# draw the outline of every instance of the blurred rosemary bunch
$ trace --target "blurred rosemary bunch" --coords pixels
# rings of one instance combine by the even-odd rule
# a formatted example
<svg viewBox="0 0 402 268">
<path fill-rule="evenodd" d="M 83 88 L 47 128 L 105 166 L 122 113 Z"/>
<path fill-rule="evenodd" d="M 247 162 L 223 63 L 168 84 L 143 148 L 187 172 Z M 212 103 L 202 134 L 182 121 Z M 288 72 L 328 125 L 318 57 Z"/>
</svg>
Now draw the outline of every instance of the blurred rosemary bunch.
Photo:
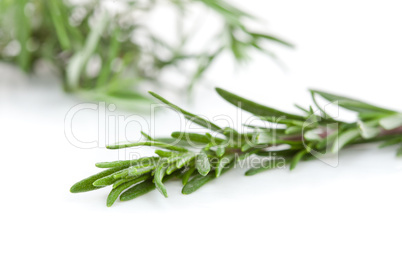
<svg viewBox="0 0 402 268">
<path fill-rule="evenodd" d="M 84 1 L 40 0 L 1 0 L 0 5 L 0 60 L 17 64 L 22 69 L 27 72 L 32 72 L 36 63 L 45 62 L 55 68 L 60 76 L 66 91 L 79 94 L 94 99 L 113 101 L 129 101 L 129 105 L 133 106 L 132 100 L 143 101 L 149 99 L 140 92 L 145 87 L 168 88 L 167 83 L 161 79 L 165 70 L 175 75 L 183 76 L 183 89 L 191 90 L 200 80 L 217 57 L 223 53 L 230 52 L 237 61 L 242 61 L 248 57 L 250 50 L 255 49 L 274 57 L 273 53 L 266 48 L 264 42 L 268 41 L 291 47 L 292 45 L 274 36 L 249 30 L 246 25 L 247 21 L 260 22 L 256 18 L 223 0 L 121 0 L 111 1 L 89 0 Z M 164 13 L 167 9 L 175 14 L 172 19 L 178 27 L 167 34 L 156 33 L 149 24 L 150 19 L 161 7 Z M 207 40 L 201 36 L 203 46 L 193 50 L 193 43 L 198 42 L 200 21 L 192 19 L 199 10 L 204 10 L 199 14 L 200 20 L 205 20 L 206 13 L 213 13 L 217 21 L 213 28 L 208 29 L 211 35 Z M 157 29 L 172 22 L 162 18 L 155 23 Z"/>
<path fill-rule="evenodd" d="M 158 95 L 151 92 L 154 97 L 180 113 L 188 120 L 205 128 L 206 132 L 198 133 L 191 133 L 183 131 L 173 132 L 169 138 L 153 138 L 142 132 L 144 138 L 143 142 L 109 145 L 108 149 L 120 149 L 143 146 L 157 147 L 153 155 L 140 158 L 120 161 L 96 163 L 96 166 L 104 170 L 77 183 L 71 187 L 71 192 L 77 193 L 95 190 L 108 186 L 113 187 L 107 199 L 107 206 L 111 206 L 120 197 L 121 202 L 136 198 L 156 189 L 167 198 L 166 181 L 180 179 L 183 185 L 182 194 L 191 194 L 207 183 L 219 177 L 229 170 L 239 166 L 248 168 L 245 175 L 250 176 L 269 170 L 288 167 L 292 170 L 302 161 L 318 159 L 324 162 L 327 156 L 336 154 L 343 148 L 359 144 L 381 142 L 379 147 L 398 145 L 397 155 L 402 157 L 402 114 L 396 111 L 380 107 L 357 100 L 316 90 L 310 90 L 313 105 L 305 107 L 296 105 L 300 110 L 299 114 L 285 112 L 253 102 L 222 89 L 217 88 L 217 93 L 228 102 L 248 112 L 266 124 L 262 125 L 245 125 L 241 132 L 229 127 L 221 127 L 206 119 L 184 110 Z M 357 120 L 353 122 L 342 121 L 329 115 L 325 106 L 319 104 L 317 96 L 327 100 L 333 105 L 357 113 Z"/>
</svg>

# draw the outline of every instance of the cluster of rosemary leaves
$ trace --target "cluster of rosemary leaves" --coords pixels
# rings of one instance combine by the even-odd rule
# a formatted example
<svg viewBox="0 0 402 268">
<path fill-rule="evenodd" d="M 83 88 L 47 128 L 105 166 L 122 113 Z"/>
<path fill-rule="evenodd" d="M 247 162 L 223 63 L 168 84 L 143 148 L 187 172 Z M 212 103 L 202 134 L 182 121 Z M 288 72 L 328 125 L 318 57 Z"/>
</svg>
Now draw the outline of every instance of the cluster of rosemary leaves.
<svg viewBox="0 0 402 268">
<path fill-rule="evenodd" d="M 184 75 L 186 80 L 184 88 L 191 89 L 202 77 L 214 60 L 224 52 L 230 51 L 236 60 L 240 61 L 247 58 L 251 49 L 257 49 L 275 58 L 273 53 L 265 48 L 264 41 L 273 42 L 291 47 L 291 44 L 270 35 L 249 30 L 245 24 L 247 20 L 258 22 L 254 17 L 223 0 L 128 0 L 114 1 L 105 6 L 105 1 L 93 0 L 72 3 L 72 0 L 18 0 L 1 0 L 0 5 L 0 61 L 16 63 L 22 69 L 28 72 L 32 72 L 36 63 L 49 63 L 59 73 L 66 91 L 76 93 L 89 98 L 116 102 L 126 100 L 132 105 L 133 100 L 145 100 L 149 99 L 140 93 L 142 85 L 156 84 L 160 88 L 167 88 L 166 84 L 160 81 L 161 73 L 166 70 L 170 71 L 175 70 L 177 75 Z M 177 15 L 177 31 L 174 44 L 159 36 L 147 24 L 147 19 L 160 7 L 171 8 Z M 212 36 L 210 40 L 204 40 L 207 47 L 193 52 L 191 43 L 199 34 L 198 23 L 194 22 L 194 27 L 187 27 L 188 18 L 193 16 L 194 9 L 214 13 L 220 24 L 209 30 Z"/>
<path fill-rule="evenodd" d="M 72 186 L 71 192 L 76 193 L 95 190 L 107 186 L 113 186 L 107 200 L 107 206 L 112 206 L 119 196 L 121 201 L 130 200 L 157 189 L 167 198 L 165 182 L 172 179 L 181 179 L 183 184 L 182 194 L 191 194 L 213 179 L 217 178 L 235 166 L 237 162 L 253 156 L 260 160 L 245 173 L 249 176 L 271 169 L 289 166 L 292 171 L 300 161 L 314 159 L 315 152 L 324 155 L 338 152 L 342 148 L 356 144 L 381 142 L 381 147 L 399 144 L 398 156 L 402 156 L 402 114 L 395 111 L 379 107 L 360 101 L 315 90 L 310 90 L 315 108 L 319 110 L 320 114 L 314 113 L 313 106 L 306 108 L 296 105 L 301 111 L 302 115 L 288 113 L 250 101 L 222 89 L 217 88 L 217 93 L 228 102 L 258 117 L 266 122 L 274 123 L 273 127 L 263 127 L 247 125 L 248 131 L 240 133 L 230 127 L 222 128 L 207 120 L 184 110 L 171 103 L 155 93 L 149 94 L 181 113 L 187 119 L 207 129 L 207 133 L 193 133 L 173 132 L 170 138 L 154 139 L 144 133 L 145 141 L 131 144 L 119 144 L 107 147 L 112 150 L 138 146 L 150 146 L 158 148 L 153 156 L 133 160 L 99 163 L 95 165 L 106 170 L 83 180 Z M 338 106 L 357 113 L 358 121 L 351 123 L 338 120 L 330 116 L 315 98 L 318 95 Z"/>
</svg>

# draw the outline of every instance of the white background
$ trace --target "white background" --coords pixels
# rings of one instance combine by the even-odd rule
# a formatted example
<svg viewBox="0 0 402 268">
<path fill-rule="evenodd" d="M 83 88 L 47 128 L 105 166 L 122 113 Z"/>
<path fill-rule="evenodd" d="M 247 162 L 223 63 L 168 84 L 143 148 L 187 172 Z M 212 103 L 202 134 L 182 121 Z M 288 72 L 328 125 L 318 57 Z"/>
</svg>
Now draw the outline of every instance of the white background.
<svg viewBox="0 0 402 268">
<path fill-rule="evenodd" d="M 339 157 L 339 167 L 333 168 L 319 161 L 303 163 L 294 171 L 278 170 L 244 178 L 244 170 L 234 170 L 190 196 L 180 195 L 180 182 L 172 182 L 167 185 L 169 198 L 165 199 L 157 191 L 125 204 L 118 201 L 111 209 L 104 205 L 109 189 L 78 195 L 69 194 L 69 187 L 78 180 L 97 172 L 94 162 L 115 160 L 118 153 L 100 149 L 80 149 L 71 145 L 64 136 L 64 118 L 69 109 L 81 101 L 63 94 L 57 81 L 41 76 L 28 77 L 9 65 L 0 68 L 0 134 L 1 148 L 0 158 L 2 175 L 0 239 L 2 245 L 0 263 L 4 267 L 207 267 L 402 267 L 402 235 L 402 160 L 395 159 L 395 148 L 380 150 L 370 146 L 345 150 Z M 402 82 L 402 21 L 400 0 L 369 1 L 351 0 L 326 1 L 310 0 L 300 1 L 294 0 L 272 1 L 253 0 L 237 1 L 239 5 L 267 21 L 268 29 L 296 44 L 297 49 L 293 51 L 278 46 L 273 47 L 287 67 L 286 73 L 269 60 L 257 54 L 247 66 L 233 68 L 228 59 L 222 58 L 209 75 L 209 80 L 215 84 L 264 104 L 293 111 L 292 103 L 310 104 L 307 88 L 313 87 L 351 96 L 395 109 L 400 109 Z M 235 116 L 236 111 L 213 92 L 199 89 L 190 110 L 210 116 L 224 113 Z M 81 139 L 97 137 L 97 113 L 88 111 L 75 118 L 74 127 Z M 158 133 L 166 134 L 176 129 L 170 113 L 162 113 L 157 116 Z M 138 125 L 128 127 L 129 134 L 138 133 Z M 121 111 L 115 111 L 114 115 L 127 115 Z"/>
</svg>

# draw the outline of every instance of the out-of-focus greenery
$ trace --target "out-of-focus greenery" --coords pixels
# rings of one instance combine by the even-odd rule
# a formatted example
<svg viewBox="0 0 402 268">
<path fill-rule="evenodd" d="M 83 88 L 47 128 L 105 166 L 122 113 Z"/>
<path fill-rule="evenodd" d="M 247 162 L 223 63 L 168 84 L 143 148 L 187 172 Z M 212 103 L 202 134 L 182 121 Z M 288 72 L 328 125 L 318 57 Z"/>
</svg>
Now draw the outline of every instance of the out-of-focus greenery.
<svg viewBox="0 0 402 268">
<path fill-rule="evenodd" d="M 76 93 L 94 99 L 111 101 L 122 100 L 148 100 L 140 92 L 141 86 L 151 83 L 161 88 L 165 88 L 159 79 L 162 71 L 166 69 L 173 70 L 187 78 L 185 88 L 191 90 L 218 56 L 229 50 L 237 61 L 246 60 L 251 49 L 256 49 L 266 53 L 270 56 L 275 56 L 261 45 L 266 40 L 288 46 L 292 45 L 271 35 L 249 31 L 245 24 L 245 20 L 258 21 L 250 15 L 222 0 L 143 0 L 109 1 L 109 6 L 105 5 L 108 1 L 90 0 L 73 3 L 69 1 L 55 0 L 0 0 L 0 60 L 17 64 L 24 71 L 31 72 L 38 63 L 50 63 L 60 76 L 66 91 Z M 187 18 L 193 16 L 190 9 L 199 8 L 212 11 L 221 23 L 210 32 L 218 31 L 207 43 L 207 47 L 197 52 L 189 52 L 188 45 L 197 33 L 197 29 L 187 30 L 183 26 Z M 176 10 L 178 30 L 175 44 L 171 44 L 153 32 L 147 24 L 144 18 L 163 5 Z M 195 66 L 192 70 L 185 67 L 189 64 Z M 162 20 L 158 23 L 165 24 Z"/>
</svg>

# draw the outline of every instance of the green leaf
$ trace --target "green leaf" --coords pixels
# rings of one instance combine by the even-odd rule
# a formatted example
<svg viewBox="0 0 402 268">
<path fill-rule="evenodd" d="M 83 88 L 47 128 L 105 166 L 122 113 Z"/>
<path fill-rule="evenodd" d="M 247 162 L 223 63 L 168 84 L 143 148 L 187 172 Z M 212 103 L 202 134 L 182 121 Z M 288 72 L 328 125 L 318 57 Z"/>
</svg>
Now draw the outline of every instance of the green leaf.
<svg viewBox="0 0 402 268">
<path fill-rule="evenodd" d="M 156 187 L 152 180 L 147 180 L 143 182 L 138 184 L 121 194 L 120 199 L 122 201 L 128 201 L 134 199 L 147 193 L 155 189 Z"/>
<path fill-rule="evenodd" d="M 281 117 L 285 117 L 289 119 L 304 120 L 302 116 L 292 114 L 284 112 L 268 107 L 261 105 L 241 97 L 220 88 L 216 88 L 217 93 L 223 98 L 230 103 L 240 108 L 253 114 L 258 116 Z"/>
<path fill-rule="evenodd" d="M 118 55 L 121 50 L 121 44 L 123 44 L 119 41 L 119 37 L 121 34 L 121 28 L 118 27 L 113 33 L 113 35 L 111 38 L 111 43 L 109 47 L 109 52 L 106 59 L 104 64 L 102 64 L 102 68 L 99 75 L 97 79 L 97 87 L 100 87 L 106 84 L 111 74 L 111 67 L 113 60 L 114 60 L 120 55 Z"/>
<path fill-rule="evenodd" d="M 260 33 L 253 32 L 249 32 L 250 35 L 255 38 L 260 39 L 264 39 L 278 43 L 286 46 L 292 48 L 294 48 L 294 45 L 290 43 L 278 38 L 274 36 Z"/>
<path fill-rule="evenodd" d="M 99 179 L 94 182 L 93 185 L 96 186 L 100 187 L 101 186 L 106 186 L 114 184 L 117 181 L 128 176 L 129 175 L 129 171 L 127 167 L 126 169 L 116 172 L 110 175 Z"/>
<path fill-rule="evenodd" d="M 379 123 L 383 128 L 387 130 L 391 130 L 402 126 L 402 114 L 395 114 L 381 119 L 379 122 Z"/>
<path fill-rule="evenodd" d="M 199 0 L 202 2 L 219 13 L 225 16 L 234 17 L 244 17 L 253 18 L 253 16 L 237 8 L 225 1 L 221 0 L 217 1 L 218 0 Z"/>
<path fill-rule="evenodd" d="M 190 153 L 186 154 L 182 155 L 182 156 L 176 163 L 176 167 L 179 169 L 183 167 L 191 161 L 196 157 L 196 154 L 192 153 Z"/>
<path fill-rule="evenodd" d="M 196 162 L 196 167 L 199 173 L 203 176 L 205 176 L 210 172 L 211 168 L 208 156 L 204 153 L 199 153 L 201 154 L 198 154 Z"/>
<path fill-rule="evenodd" d="M 144 158 L 128 160 L 120 161 L 108 162 L 104 162 L 96 163 L 95 165 L 100 168 L 110 168 L 124 166 L 132 166 L 143 163 L 147 163 L 155 161 L 159 158 L 157 157 L 144 157 Z"/>
<path fill-rule="evenodd" d="M 207 144 L 211 141 L 210 140 L 206 135 L 194 133 L 180 132 L 174 132 L 171 134 L 172 138 L 174 138 L 180 140 L 184 140 L 188 142 L 190 141 L 191 142 L 203 144 Z"/>
<path fill-rule="evenodd" d="M 402 137 L 397 137 L 392 139 L 382 142 L 384 143 L 381 143 L 379 147 L 379 148 L 383 148 L 395 145 L 401 143 L 402 143 Z"/>
<path fill-rule="evenodd" d="M 168 197 L 166 189 L 162 181 L 164 176 L 165 176 L 167 168 L 168 168 L 167 162 L 163 161 L 156 167 L 154 177 L 154 182 L 156 186 L 156 187 L 160 192 L 160 193 L 166 197 Z"/>
<path fill-rule="evenodd" d="M 150 174 L 146 174 L 146 175 L 138 177 L 127 177 L 123 179 L 121 179 L 117 181 L 113 184 L 113 189 L 118 187 L 123 184 L 132 181 L 141 182 L 150 178 Z"/>
<path fill-rule="evenodd" d="M 156 166 L 154 165 L 156 164 L 151 164 L 147 166 L 134 166 L 129 168 L 129 172 L 128 175 L 131 176 L 141 176 L 154 170 Z"/>
<path fill-rule="evenodd" d="M 301 160 L 307 153 L 307 151 L 305 150 L 301 150 L 303 151 L 299 151 L 292 159 L 290 163 L 290 170 L 293 170 Z"/>
<path fill-rule="evenodd" d="M 156 154 L 161 157 L 171 157 L 178 154 L 177 153 L 177 152 L 168 151 L 156 150 L 155 149 L 155 154 Z"/>
<path fill-rule="evenodd" d="M 114 178 L 116 179 L 120 179 L 124 178 L 128 176 L 129 170 L 127 169 L 128 170 L 124 170 L 113 175 Z"/>
<path fill-rule="evenodd" d="M 183 152 L 187 152 L 188 150 L 182 147 L 172 145 L 161 142 L 153 141 L 147 141 L 145 142 L 132 143 L 122 144 L 108 145 L 107 148 L 110 149 L 119 149 L 133 147 L 144 146 L 148 146 L 164 148 L 169 150 Z"/>
<path fill-rule="evenodd" d="M 203 127 L 210 129 L 214 131 L 222 131 L 222 129 L 218 126 L 207 120 L 203 118 L 186 111 L 175 105 L 171 103 L 159 95 L 155 93 L 150 91 L 149 94 L 156 98 L 167 105 L 183 114 L 185 117 L 187 119 Z"/>
<path fill-rule="evenodd" d="M 178 170 L 177 165 L 176 167 L 175 163 L 171 164 L 170 164 L 167 169 L 166 172 L 167 175 L 171 175 L 174 171 Z"/>
<path fill-rule="evenodd" d="M 188 183 L 189 179 L 195 171 L 196 169 L 197 168 L 193 167 L 191 168 L 187 171 L 185 173 L 182 178 L 182 184 L 185 185 Z"/>
<path fill-rule="evenodd" d="M 215 170 L 215 176 L 217 177 L 221 176 L 222 172 L 225 167 L 229 166 L 232 161 L 234 160 L 235 156 L 234 154 L 233 154 L 222 157 L 219 161 L 218 164 Z"/>
<path fill-rule="evenodd" d="M 136 198 L 156 189 L 156 187 L 155 183 L 151 180 L 147 180 L 138 184 L 121 194 L 120 199 L 122 201 L 127 201 Z M 174 174 L 168 176 L 164 176 L 163 181 L 164 182 L 165 182 L 173 178 L 175 178 Z"/>
<path fill-rule="evenodd" d="M 281 158 L 277 159 L 278 158 L 272 158 L 274 159 L 270 159 L 263 162 L 262 163 L 260 166 L 249 169 L 245 174 L 247 176 L 252 176 L 260 173 L 266 171 L 282 167 L 285 167 L 287 163 L 287 161 L 285 158 Z"/>
<path fill-rule="evenodd" d="M 74 184 L 70 189 L 71 194 L 72 193 L 78 193 L 96 190 L 104 187 L 102 186 L 94 186 L 93 183 L 98 180 L 105 177 L 109 176 L 123 169 L 128 167 L 127 165 L 125 166 L 121 166 L 109 169 L 101 172 L 97 174 L 91 176 Z"/>
<path fill-rule="evenodd" d="M 154 139 L 146 133 L 142 131 L 141 130 L 141 135 L 148 141 L 154 141 Z"/>
<path fill-rule="evenodd" d="M 375 137 L 380 133 L 380 129 L 372 126 L 374 124 L 367 123 L 359 120 L 357 123 L 358 125 L 361 136 L 365 139 L 370 139 Z"/>
<path fill-rule="evenodd" d="M 362 112 L 358 114 L 358 118 L 363 121 L 367 121 L 371 120 L 380 119 L 388 116 L 388 114 L 386 114 L 375 112 Z"/>
<path fill-rule="evenodd" d="M 321 116 L 320 117 L 328 120 L 335 121 L 328 113 L 326 113 L 325 109 L 320 106 L 316 99 L 316 93 L 315 93 L 311 91 L 311 95 L 313 102 L 315 105 L 319 110 L 321 112 Z M 314 118 L 313 121 L 313 122 L 317 122 L 318 120 L 317 121 L 318 116 L 316 115 L 315 114 L 313 109 L 310 105 L 310 111 L 308 111 L 308 115 L 309 115 Z"/>
<path fill-rule="evenodd" d="M 256 131 L 253 135 L 252 139 L 252 143 L 255 145 L 267 144 L 271 144 L 275 143 L 275 138 L 273 132 L 269 131 L 269 132 L 260 131 Z"/>
<path fill-rule="evenodd" d="M 297 134 L 301 134 L 303 130 L 301 127 L 296 126 L 292 126 L 288 128 L 287 128 L 285 132 L 285 134 L 290 135 Z"/>
<path fill-rule="evenodd" d="M 317 132 L 317 129 L 312 129 L 314 130 L 309 130 L 304 133 L 304 139 L 308 141 L 319 141 L 323 139 L 320 135 L 321 134 Z"/>
<path fill-rule="evenodd" d="M 323 149 L 333 145 L 335 141 L 338 137 L 339 135 L 339 131 L 337 130 L 332 133 L 331 133 L 324 138 L 320 140 L 317 140 L 316 148 L 319 149 Z"/>
<path fill-rule="evenodd" d="M 257 145 L 259 144 L 255 144 L 251 142 L 247 142 L 243 144 L 241 148 L 241 151 L 244 152 L 245 152 L 251 149 L 252 148 L 253 148 Z"/>
<path fill-rule="evenodd" d="M 281 117 L 268 117 L 260 116 L 260 119 L 266 121 L 271 122 L 277 124 L 282 124 L 288 126 L 295 126 L 304 127 L 306 122 L 306 119 L 300 120 L 288 119 Z"/>
<path fill-rule="evenodd" d="M 349 110 L 355 111 L 361 113 L 373 112 L 382 113 L 395 113 L 395 111 L 394 111 L 376 106 L 367 103 L 354 99 L 342 96 L 336 95 L 321 91 L 317 90 L 310 89 L 310 90 L 313 94 L 317 94 L 331 102 L 338 102 L 339 106 Z"/>
<path fill-rule="evenodd" d="M 88 61 L 93 54 L 99 44 L 99 41 L 104 30 L 109 20 L 107 13 L 103 12 L 100 16 L 100 21 L 96 24 L 94 28 L 92 28 L 87 38 L 83 49 L 77 52 L 73 55 L 69 61 L 65 71 L 66 71 L 66 82 L 68 86 L 75 89 L 79 87 L 79 82 L 82 72 Z"/>
<path fill-rule="evenodd" d="M 295 104 L 295 107 L 302 111 L 303 112 L 307 113 L 305 114 L 310 114 L 310 110 L 309 112 L 306 108 L 304 108 L 301 106 L 297 104 Z"/>
<path fill-rule="evenodd" d="M 359 129 L 351 129 L 342 133 L 341 132 L 337 138 L 336 136 L 332 149 L 332 153 L 336 153 L 345 146 L 356 139 L 360 136 L 360 133 Z"/>
<path fill-rule="evenodd" d="M 96 167 L 101 168 L 110 168 L 124 166 L 130 166 L 133 160 L 123 160 L 125 161 L 121 161 L 105 162 L 100 162 L 95 164 Z"/>
<path fill-rule="evenodd" d="M 225 154 L 225 150 L 226 150 L 225 146 L 218 146 L 216 151 L 216 155 L 219 157 L 221 157 Z"/>
<path fill-rule="evenodd" d="M 196 176 L 186 184 L 185 185 L 182 190 L 182 193 L 186 195 L 190 194 L 194 192 L 210 181 L 216 178 L 215 177 L 213 174 L 206 175 L 208 176 L 198 175 Z"/>
<path fill-rule="evenodd" d="M 67 31 L 65 27 L 65 24 L 68 20 L 60 10 L 61 6 L 59 5 L 63 3 L 60 1 L 46 1 L 50 10 L 50 14 L 53 22 L 54 28 L 55 26 L 57 36 L 61 46 L 64 50 L 69 50 L 71 47 L 70 38 L 67 33 Z"/>
<path fill-rule="evenodd" d="M 143 177 L 120 184 L 119 186 L 112 189 L 107 198 L 107 206 L 110 207 L 112 206 L 122 192 L 127 189 L 141 181 L 143 181 Z"/>
</svg>

